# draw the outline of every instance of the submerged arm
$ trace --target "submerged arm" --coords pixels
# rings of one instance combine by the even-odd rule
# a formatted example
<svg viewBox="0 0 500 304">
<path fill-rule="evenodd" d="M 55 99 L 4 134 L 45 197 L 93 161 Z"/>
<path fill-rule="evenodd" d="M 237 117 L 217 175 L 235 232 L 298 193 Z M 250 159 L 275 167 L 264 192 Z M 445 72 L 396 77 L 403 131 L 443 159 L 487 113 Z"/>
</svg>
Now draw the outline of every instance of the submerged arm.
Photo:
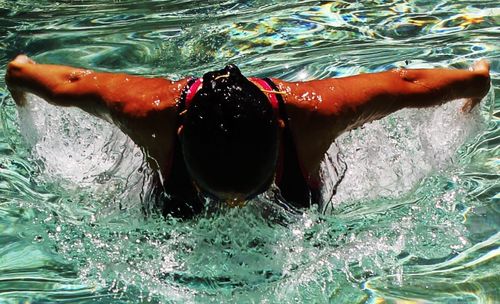
<svg viewBox="0 0 500 304">
<path fill-rule="evenodd" d="M 186 84 L 185 80 L 175 82 L 160 78 L 145 78 L 124 74 L 102 73 L 85 69 L 56 65 L 37 64 L 22 54 L 9 64 L 7 69 L 6 80 L 8 87 L 17 103 L 22 105 L 25 93 L 33 93 L 58 106 L 74 106 L 103 119 L 110 120 L 122 129 L 137 144 L 147 149 L 148 153 L 159 162 L 164 158 L 173 138 L 177 112 L 176 103 L 181 91 Z"/>
</svg>

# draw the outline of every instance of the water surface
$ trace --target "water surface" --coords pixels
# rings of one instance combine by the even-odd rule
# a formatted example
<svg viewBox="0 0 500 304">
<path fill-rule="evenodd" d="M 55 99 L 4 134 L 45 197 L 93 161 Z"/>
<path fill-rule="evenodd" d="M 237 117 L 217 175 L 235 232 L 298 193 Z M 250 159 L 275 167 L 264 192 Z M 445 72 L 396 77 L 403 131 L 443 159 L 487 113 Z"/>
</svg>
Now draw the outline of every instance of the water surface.
<svg viewBox="0 0 500 304">
<path fill-rule="evenodd" d="M 316 303 L 495 303 L 500 301 L 499 224 L 499 104 L 499 11 L 496 1 L 277 1 L 159 1 L 139 3 L 132 1 L 0 1 L 0 240 L 0 302 L 135 303 L 139 302 Z M 336 174 L 345 174 L 325 213 L 312 209 L 294 214 L 271 203 L 266 194 L 241 209 L 221 210 L 187 222 L 142 214 L 143 191 L 150 177 L 139 149 L 115 128 L 76 109 L 58 109 L 33 96 L 27 107 L 17 109 L 3 82 L 6 63 L 18 53 L 26 53 L 39 62 L 63 64 L 107 71 L 173 78 L 200 74 L 234 62 L 248 75 L 297 80 L 344 76 L 405 66 L 409 68 L 448 67 L 465 68 L 478 58 L 488 58 L 492 64 L 492 91 L 472 114 L 460 113 L 461 100 L 434 109 L 406 110 L 342 136 L 332 147 L 325 168 L 333 186 Z M 271 209 L 274 216 L 266 216 L 263 211 Z"/>
</svg>

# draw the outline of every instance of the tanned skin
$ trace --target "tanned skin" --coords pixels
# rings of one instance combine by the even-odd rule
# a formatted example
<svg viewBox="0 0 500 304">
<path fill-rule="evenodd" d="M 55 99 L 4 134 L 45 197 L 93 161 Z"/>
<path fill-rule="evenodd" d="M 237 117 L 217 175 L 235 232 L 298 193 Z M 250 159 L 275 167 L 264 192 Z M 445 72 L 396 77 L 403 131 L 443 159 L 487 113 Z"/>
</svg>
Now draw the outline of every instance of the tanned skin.
<svg viewBox="0 0 500 304">
<path fill-rule="evenodd" d="M 446 69 L 399 69 L 376 73 L 370 73 L 353 76 L 303 82 L 287 82 L 277 79 L 272 79 L 283 93 L 290 126 L 300 162 L 306 172 L 310 172 L 312 178 L 316 178 L 323 158 L 331 143 L 342 133 L 405 108 L 420 108 L 436 106 L 461 97 L 467 99 L 462 110 L 468 112 L 481 101 L 490 89 L 489 63 L 485 60 L 479 60 L 468 70 Z M 6 82 L 15 101 L 20 105 L 24 104 L 25 93 L 32 93 L 58 106 L 76 106 L 87 112 L 116 124 L 138 145 L 146 152 L 148 161 L 153 169 L 164 170 L 173 151 L 174 140 L 177 135 L 177 103 L 183 89 L 187 84 L 187 79 L 176 81 L 160 78 L 147 78 L 123 74 L 105 73 L 59 65 L 38 64 L 24 55 L 20 55 L 7 66 Z"/>
</svg>

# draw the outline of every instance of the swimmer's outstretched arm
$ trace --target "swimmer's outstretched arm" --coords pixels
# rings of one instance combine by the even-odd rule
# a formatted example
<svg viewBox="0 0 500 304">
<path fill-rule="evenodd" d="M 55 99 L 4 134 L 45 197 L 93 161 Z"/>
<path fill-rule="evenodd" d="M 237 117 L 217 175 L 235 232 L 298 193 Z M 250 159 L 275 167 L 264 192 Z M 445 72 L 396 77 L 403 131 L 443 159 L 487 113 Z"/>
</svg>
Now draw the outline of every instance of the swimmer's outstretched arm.
<svg viewBox="0 0 500 304">
<path fill-rule="evenodd" d="M 124 74 L 102 73 L 85 69 L 56 65 L 37 64 L 26 56 L 21 55 L 8 64 L 6 76 L 7 85 L 17 103 L 23 105 L 25 93 L 33 93 L 58 106 L 74 106 L 103 119 L 110 120 L 117 125 L 139 145 L 147 149 L 148 153 L 159 162 L 158 166 L 162 166 L 163 159 L 168 157 L 167 152 L 174 138 L 177 113 L 176 103 L 181 91 L 186 84 L 186 80 L 172 81 L 161 78 L 146 78 Z"/>
<path fill-rule="evenodd" d="M 385 116 L 403 108 L 418 108 L 436 106 L 455 99 L 466 98 L 467 100 L 463 108 L 464 112 L 469 111 L 486 95 L 490 87 L 489 64 L 485 59 L 475 63 L 469 70 L 447 69 L 398 69 L 379 73 L 363 74 L 348 77 L 302 82 L 286 82 L 274 79 L 278 86 L 283 93 L 290 119 L 290 125 L 295 138 L 298 151 L 304 161 L 309 163 L 309 170 L 313 170 L 317 167 L 328 147 L 337 136 L 344 132 Z"/>
</svg>

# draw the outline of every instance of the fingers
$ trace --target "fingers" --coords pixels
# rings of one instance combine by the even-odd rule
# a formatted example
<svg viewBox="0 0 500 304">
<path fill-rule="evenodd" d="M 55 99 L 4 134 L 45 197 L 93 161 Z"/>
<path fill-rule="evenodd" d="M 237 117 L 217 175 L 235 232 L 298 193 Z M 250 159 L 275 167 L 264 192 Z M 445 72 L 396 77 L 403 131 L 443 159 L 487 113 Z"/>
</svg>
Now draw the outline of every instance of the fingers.
<svg viewBox="0 0 500 304">
<path fill-rule="evenodd" d="M 16 103 L 17 105 L 22 107 L 23 106 L 27 103 L 26 99 L 26 95 L 25 93 L 21 91 L 11 90 L 10 92 L 13 99 Z"/>
<path fill-rule="evenodd" d="M 489 61 L 485 59 L 481 59 L 473 63 L 470 68 L 471 71 L 482 72 L 488 74 L 489 74 L 490 69 L 490 65 Z"/>
<path fill-rule="evenodd" d="M 5 79 L 7 85 L 12 97 L 18 106 L 22 106 L 26 104 L 26 94 L 23 90 L 19 88 L 19 84 L 22 77 L 23 69 L 23 65 L 30 64 L 35 64 L 35 62 L 26 55 L 19 55 L 8 64 Z"/>
<path fill-rule="evenodd" d="M 30 64 L 35 64 L 35 61 L 34 61 L 27 56 L 25 55 L 18 55 L 15 59 L 10 62 L 7 67 L 7 73 L 10 74 L 21 69 L 23 65 Z"/>
<path fill-rule="evenodd" d="M 26 55 L 22 54 L 20 55 L 19 55 L 12 61 L 13 63 L 26 64 L 35 64 L 35 61 L 34 61 Z"/>
<path fill-rule="evenodd" d="M 474 72 L 476 81 L 473 87 L 476 89 L 478 97 L 468 98 L 464 104 L 461 109 L 463 113 L 469 113 L 481 102 L 482 98 L 486 95 L 490 88 L 490 64 L 488 60 L 484 59 L 481 59 L 476 61 L 470 66 L 469 71 Z"/>
<path fill-rule="evenodd" d="M 481 98 L 468 98 L 462 107 L 461 110 L 463 113 L 470 113 L 477 104 L 479 104 L 481 100 Z"/>
</svg>

